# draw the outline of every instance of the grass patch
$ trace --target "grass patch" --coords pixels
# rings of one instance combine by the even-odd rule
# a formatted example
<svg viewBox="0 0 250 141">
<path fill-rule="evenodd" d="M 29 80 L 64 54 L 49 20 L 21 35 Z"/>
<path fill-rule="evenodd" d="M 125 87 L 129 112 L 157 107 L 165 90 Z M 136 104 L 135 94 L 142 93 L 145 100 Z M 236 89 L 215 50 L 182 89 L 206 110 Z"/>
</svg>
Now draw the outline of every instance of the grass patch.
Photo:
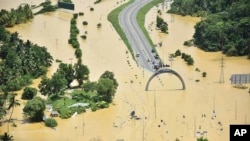
<svg viewBox="0 0 250 141">
<path fill-rule="evenodd" d="M 153 1 L 147 4 L 142 8 L 139 11 L 136 18 L 137 22 L 139 26 L 143 32 L 145 36 L 149 42 L 152 48 L 155 49 L 155 48 L 154 44 L 147 31 L 145 27 L 145 16 L 150 9 L 158 4 L 163 2 L 165 0 L 153 0 Z"/>
<path fill-rule="evenodd" d="M 119 15 L 122 10 L 130 4 L 134 2 L 134 0 L 130 0 L 130 1 L 122 5 L 110 12 L 108 16 L 108 20 L 110 21 L 114 28 L 121 38 L 128 48 L 128 49 L 130 52 L 133 58 L 133 60 L 134 58 L 135 60 L 134 55 L 131 45 L 129 43 L 125 33 L 121 27 L 119 23 Z"/>
</svg>

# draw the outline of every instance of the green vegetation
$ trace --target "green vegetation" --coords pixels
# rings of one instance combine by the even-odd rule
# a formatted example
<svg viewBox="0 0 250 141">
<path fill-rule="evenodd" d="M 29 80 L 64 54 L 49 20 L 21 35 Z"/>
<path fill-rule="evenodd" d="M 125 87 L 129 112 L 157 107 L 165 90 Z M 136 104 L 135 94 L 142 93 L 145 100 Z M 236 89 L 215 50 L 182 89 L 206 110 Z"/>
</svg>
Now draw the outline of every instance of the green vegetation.
<svg viewBox="0 0 250 141">
<path fill-rule="evenodd" d="M 6 92 L 8 91 L 1 91 L 0 94 L 0 120 L 4 118 L 6 117 L 4 116 L 6 116 L 8 112 L 10 112 L 10 116 L 8 120 L 7 119 L 8 123 L 8 124 L 7 128 L 9 133 L 9 123 L 11 122 L 13 113 L 16 106 L 20 106 L 20 104 L 18 100 L 16 99 L 15 98 L 17 94 Z"/>
<path fill-rule="evenodd" d="M 198 140 L 196 141 L 208 141 L 208 139 L 201 137 L 196 139 Z"/>
<path fill-rule="evenodd" d="M 161 17 L 157 15 L 156 22 L 156 27 L 160 29 L 163 33 L 168 33 L 168 26 L 167 22 L 164 21 Z"/>
<path fill-rule="evenodd" d="M 0 12 L 0 25 L 4 26 L 5 27 L 12 27 L 17 24 L 24 23 L 33 18 L 33 14 L 31 8 L 28 4 L 23 4 L 25 5 L 21 5 L 16 9 L 17 10 L 13 9 L 12 8 L 10 12 L 3 9 Z"/>
<path fill-rule="evenodd" d="M 82 24 L 84 25 L 88 25 L 88 22 L 87 21 L 83 21 Z"/>
<path fill-rule="evenodd" d="M 92 7 L 91 6 L 90 11 L 94 11 L 94 8 Z"/>
<path fill-rule="evenodd" d="M 81 58 L 82 56 L 82 50 L 79 48 L 78 47 L 75 51 L 75 54 L 76 58 Z"/>
<path fill-rule="evenodd" d="M 45 107 L 45 102 L 42 98 L 38 97 L 34 97 L 33 99 L 28 101 L 23 109 L 24 115 L 30 119 L 30 120 L 35 122 L 42 121 L 43 119 Z"/>
<path fill-rule="evenodd" d="M 202 75 L 202 77 L 206 77 L 207 73 L 205 72 L 203 72 Z"/>
<path fill-rule="evenodd" d="M 108 16 L 108 20 L 110 21 L 114 28 L 121 38 L 128 48 L 128 49 L 130 52 L 133 58 L 134 58 L 134 57 L 133 53 L 134 55 L 131 45 L 129 43 L 124 31 L 122 29 L 119 23 L 119 18 L 118 18 L 121 11 L 127 6 L 133 2 L 134 2 L 134 0 L 130 0 L 130 1 L 122 5 L 110 12 Z"/>
<path fill-rule="evenodd" d="M 66 3 L 72 3 L 72 1 L 70 0 L 58 0 Z"/>
<path fill-rule="evenodd" d="M 0 141 L 14 141 L 13 136 L 12 136 L 5 132 L 4 134 L 0 135 Z"/>
<path fill-rule="evenodd" d="M 49 127 L 56 127 L 57 125 L 57 121 L 55 119 L 51 118 L 47 118 L 45 121 L 45 125 Z"/>
<path fill-rule="evenodd" d="M 81 38 L 85 40 L 87 39 L 87 36 L 85 35 L 81 35 Z"/>
<path fill-rule="evenodd" d="M 192 56 L 184 53 L 183 52 L 181 56 L 183 60 L 184 59 L 187 63 L 189 65 L 193 65 L 194 63 L 194 61 L 192 57 L 190 57 Z"/>
<path fill-rule="evenodd" d="M 86 111 L 87 108 L 91 108 L 92 112 L 102 108 L 107 108 L 112 101 L 118 85 L 113 73 L 109 71 L 105 71 L 100 77 L 98 81 L 99 82 L 91 82 L 88 80 L 83 83 L 82 86 L 82 90 L 81 87 L 77 87 L 70 95 L 64 96 L 66 92 L 63 92 L 59 95 L 53 94 L 49 94 L 49 97 L 47 101 L 48 104 L 52 104 L 54 109 L 58 110 L 60 114 L 60 117 L 65 119 L 70 117 L 76 112 L 79 114 Z M 90 105 L 83 107 L 79 106 L 75 107 L 68 107 L 78 103 L 87 103 Z M 55 87 L 54 84 L 50 85 Z M 58 70 L 57 70 L 57 72 L 62 72 Z"/>
<path fill-rule="evenodd" d="M 31 83 L 32 78 L 36 78 L 43 75 L 47 73 L 47 68 L 52 65 L 51 64 L 53 59 L 51 55 L 48 53 L 46 48 L 45 47 L 41 47 L 35 44 L 32 44 L 28 39 L 26 42 L 18 38 L 18 34 L 17 32 L 13 33 L 10 33 L 0 26 L 0 40 L 1 44 L 0 51 L 0 57 L 2 60 L 0 63 L 0 89 L 4 89 L 7 91 L 13 91 L 20 90 L 22 87 L 27 85 Z"/>
<path fill-rule="evenodd" d="M 79 16 L 83 16 L 85 14 L 83 12 L 79 12 Z"/>
<path fill-rule="evenodd" d="M 174 57 L 181 56 L 181 52 L 178 48 L 178 50 L 176 50 L 175 55 L 176 56 Z"/>
<path fill-rule="evenodd" d="M 168 12 L 184 15 L 203 16 L 203 20 L 198 23 L 195 27 L 195 32 L 193 36 L 194 40 L 194 44 L 200 48 L 206 51 L 221 51 L 225 54 L 229 56 L 240 56 L 247 55 L 250 59 L 250 45 L 249 47 L 250 39 L 250 17 L 249 19 L 250 11 L 250 0 L 242 0 L 234 1 L 222 0 L 218 1 L 214 0 L 205 0 L 201 1 L 193 0 L 176 0 L 172 3 L 171 8 Z"/>
<path fill-rule="evenodd" d="M 52 12 L 56 10 L 58 8 L 56 6 L 52 5 L 51 6 L 51 1 L 49 0 L 44 1 L 46 2 L 41 3 L 38 7 L 42 6 L 43 8 L 41 10 L 34 14 L 35 15 L 44 13 L 48 12 Z"/>
<path fill-rule="evenodd" d="M 94 4 L 97 4 L 101 2 L 103 0 L 95 0 Z"/>
<path fill-rule="evenodd" d="M 80 45 L 77 39 L 77 35 L 79 34 L 79 29 L 77 27 L 76 23 L 76 19 L 77 19 L 75 15 L 71 20 L 70 33 L 70 40 L 69 38 L 68 43 L 72 45 L 73 48 L 79 48 L 80 46 Z"/>
<path fill-rule="evenodd" d="M 39 87 L 41 94 L 46 96 L 49 95 L 55 95 L 60 96 L 58 95 L 63 95 L 66 88 L 70 88 L 70 84 L 72 83 L 74 79 L 76 79 L 80 87 L 83 83 L 83 81 L 88 79 L 89 71 L 87 67 L 79 62 L 73 66 L 70 64 L 59 63 L 59 67 L 55 73 L 53 74 L 51 78 L 43 77 L 39 85 Z"/>
<path fill-rule="evenodd" d="M 194 45 L 193 41 L 194 41 L 192 38 L 191 40 L 185 41 L 184 41 L 183 45 L 190 47 Z"/>
<path fill-rule="evenodd" d="M 102 24 L 100 23 L 98 23 L 97 26 L 97 28 L 101 28 Z"/>
<path fill-rule="evenodd" d="M 37 89 L 35 88 L 29 87 L 25 87 L 22 95 L 21 99 L 28 100 L 34 99 L 32 98 L 35 97 L 37 94 Z"/>
</svg>

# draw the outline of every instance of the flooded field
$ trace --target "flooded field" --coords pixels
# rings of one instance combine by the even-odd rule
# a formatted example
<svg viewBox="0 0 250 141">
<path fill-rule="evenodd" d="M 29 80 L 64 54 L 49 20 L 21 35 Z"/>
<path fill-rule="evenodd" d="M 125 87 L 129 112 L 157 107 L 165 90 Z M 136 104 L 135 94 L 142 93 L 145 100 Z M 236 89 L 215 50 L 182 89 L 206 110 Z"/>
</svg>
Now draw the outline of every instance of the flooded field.
<svg viewBox="0 0 250 141">
<path fill-rule="evenodd" d="M 229 140 L 229 124 L 250 124 L 250 95 L 247 89 L 240 89 L 234 88 L 229 80 L 232 74 L 243 74 L 250 73 L 250 61 L 243 57 L 225 57 L 221 52 L 211 53 L 205 52 L 195 47 L 187 47 L 183 46 L 183 42 L 192 38 L 195 23 L 199 21 L 199 18 L 188 17 L 184 17 L 168 14 L 163 14 L 163 18 L 168 22 L 169 30 L 169 34 L 161 33 L 154 28 L 157 11 L 156 7 L 152 8 L 146 16 L 146 23 L 145 27 L 148 27 L 150 35 L 154 43 L 162 42 L 163 46 L 156 48 L 161 58 L 183 77 L 186 84 L 186 90 L 180 90 L 182 87 L 180 82 L 176 76 L 168 74 L 162 74 L 152 80 L 149 87 L 149 91 L 145 91 L 146 82 L 152 74 L 135 63 L 130 54 L 126 54 L 127 49 L 125 45 L 111 25 L 107 20 L 108 13 L 124 1 L 110 0 L 105 0 L 98 4 L 93 4 L 93 0 L 72 0 L 76 5 L 75 11 L 64 10 L 60 9 L 55 12 L 36 16 L 29 22 L 7 29 L 12 32 L 17 31 L 22 39 L 28 39 L 37 44 L 47 47 L 54 59 L 59 59 L 66 63 L 73 63 L 76 61 L 73 48 L 68 44 L 70 21 L 74 12 L 84 12 L 84 16 L 78 18 L 78 27 L 81 35 L 87 31 L 87 40 L 78 39 L 83 53 L 82 61 L 90 68 L 90 81 L 96 81 L 105 70 L 113 71 L 119 83 L 118 89 L 113 103 L 109 108 L 93 112 L 89 111 L 76 117 L 64 120 L 57 117 L 58 125 L 55 129 L 45 127 L 44 123 L 28 123 L 23 119 L 22 109 L 26 101 L 21 100 L 22 106 L 16 107 L 13 116 L 18 127 L 10 127 L 10 134 L 13 135 L 15 140 L 60 141 L 76 140 L 74 141 L 91 140 L 114 141 L 121 139 L 133 141 L 143 140 L 152 141 L 156 140 L 161 141 L 172 141 L 177 138 L 183 141 L 194 141 L 202 132 L 209 141 L 224 141 Z M 178 49 L 190 55 L 194 58 L 194 66 L 188 66 L 181 58 L 177 58 L 172 61 L 169 60 L 169 54 L 173 53 Z M 0 0 L 0 9 L 6 8 L 17 7 L 19 2 L 14 1 Z M 49 76 L 55 72 L 58 64 L 54 62 L 47 76 Z M 140 120 L 136 120 L 130 119 L 130 114 L 133 110 Z M 7 124 L 3 124 L 0 128 L 0 135 L 7 130 Z M 20 0 L 20 3 L 26 2 L 36 4 L 40 3 L 40 1 L 24 0 Z M 224 61 L 223 75 L 221 75 L 221 59 L 223 55 Z M 34 88 L 39 84 L 40 79 L 36 79 L 32 85 Z M 82 21 L 89 21 L 87 26 L 82 26 Z M 204 79 L 200 73 L 206 72 L 207 76 Z M 224 76 L 224 83 L 219 83 L 222 76 Z M 103 24 L 101 28 L 95 27 L 99 23 Z M 93 7 L 95 10 L 91 12 L 89 7 Z M 201 71 L 199 72 L 194 70 L 197 68 Z M 250 87 L 250 84 L 244 86 Z M 19 97 L 22 93 L 20 90 Z"/>
</svg>

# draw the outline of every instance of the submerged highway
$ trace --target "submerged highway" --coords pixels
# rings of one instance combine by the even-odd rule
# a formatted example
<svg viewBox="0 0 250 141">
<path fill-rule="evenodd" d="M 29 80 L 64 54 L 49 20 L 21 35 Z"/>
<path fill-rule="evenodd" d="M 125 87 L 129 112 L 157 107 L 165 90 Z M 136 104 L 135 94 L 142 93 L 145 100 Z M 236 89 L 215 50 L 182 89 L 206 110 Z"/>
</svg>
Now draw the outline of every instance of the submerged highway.
<svg viewBox="0 0 250 141">
<path fill-rule="evenodd" d="M 137 22 L 136 17 L 139 10 L 145 5 L 150 2 L 152 1 L 150 0 L 135 0 L 133 3 L 128 6 L 120 13 L 119 18 L 119 22 L 126 35 L 135 55 L 136 60 L 140 66 L 150 71 L 154 71 L 154 67 L 153 62 L 155 63 L 159 63 L 158 62 L 157 58 L 156 60 L 153 53 L 151 52 L 152 48 L 150 44 L 143 33 Z"/>
</svg>

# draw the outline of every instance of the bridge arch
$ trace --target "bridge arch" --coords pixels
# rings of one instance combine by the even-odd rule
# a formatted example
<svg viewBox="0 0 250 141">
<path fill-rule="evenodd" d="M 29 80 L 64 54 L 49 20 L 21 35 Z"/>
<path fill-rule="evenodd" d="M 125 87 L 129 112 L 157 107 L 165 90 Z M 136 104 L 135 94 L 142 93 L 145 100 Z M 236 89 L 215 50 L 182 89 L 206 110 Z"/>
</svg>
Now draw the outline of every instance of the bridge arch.
<svg viewBox="0 0 250 141">
<path fill-rule="evenodd" d="M 146 85 L 145 91 L 148 91 L 148 88 L 151 81 L 154 77 L 160 74 L 165 73 L 169 73 L 173 74 L 179 78 L 182 84 L 182 89 L 185 90 L 186 86 L 185 88 L 185 84 L 181 76 L 175 71 L 171 69 L 165 68 L 161 68 L 157 70 L 149 79 Z"/>
</svg>

